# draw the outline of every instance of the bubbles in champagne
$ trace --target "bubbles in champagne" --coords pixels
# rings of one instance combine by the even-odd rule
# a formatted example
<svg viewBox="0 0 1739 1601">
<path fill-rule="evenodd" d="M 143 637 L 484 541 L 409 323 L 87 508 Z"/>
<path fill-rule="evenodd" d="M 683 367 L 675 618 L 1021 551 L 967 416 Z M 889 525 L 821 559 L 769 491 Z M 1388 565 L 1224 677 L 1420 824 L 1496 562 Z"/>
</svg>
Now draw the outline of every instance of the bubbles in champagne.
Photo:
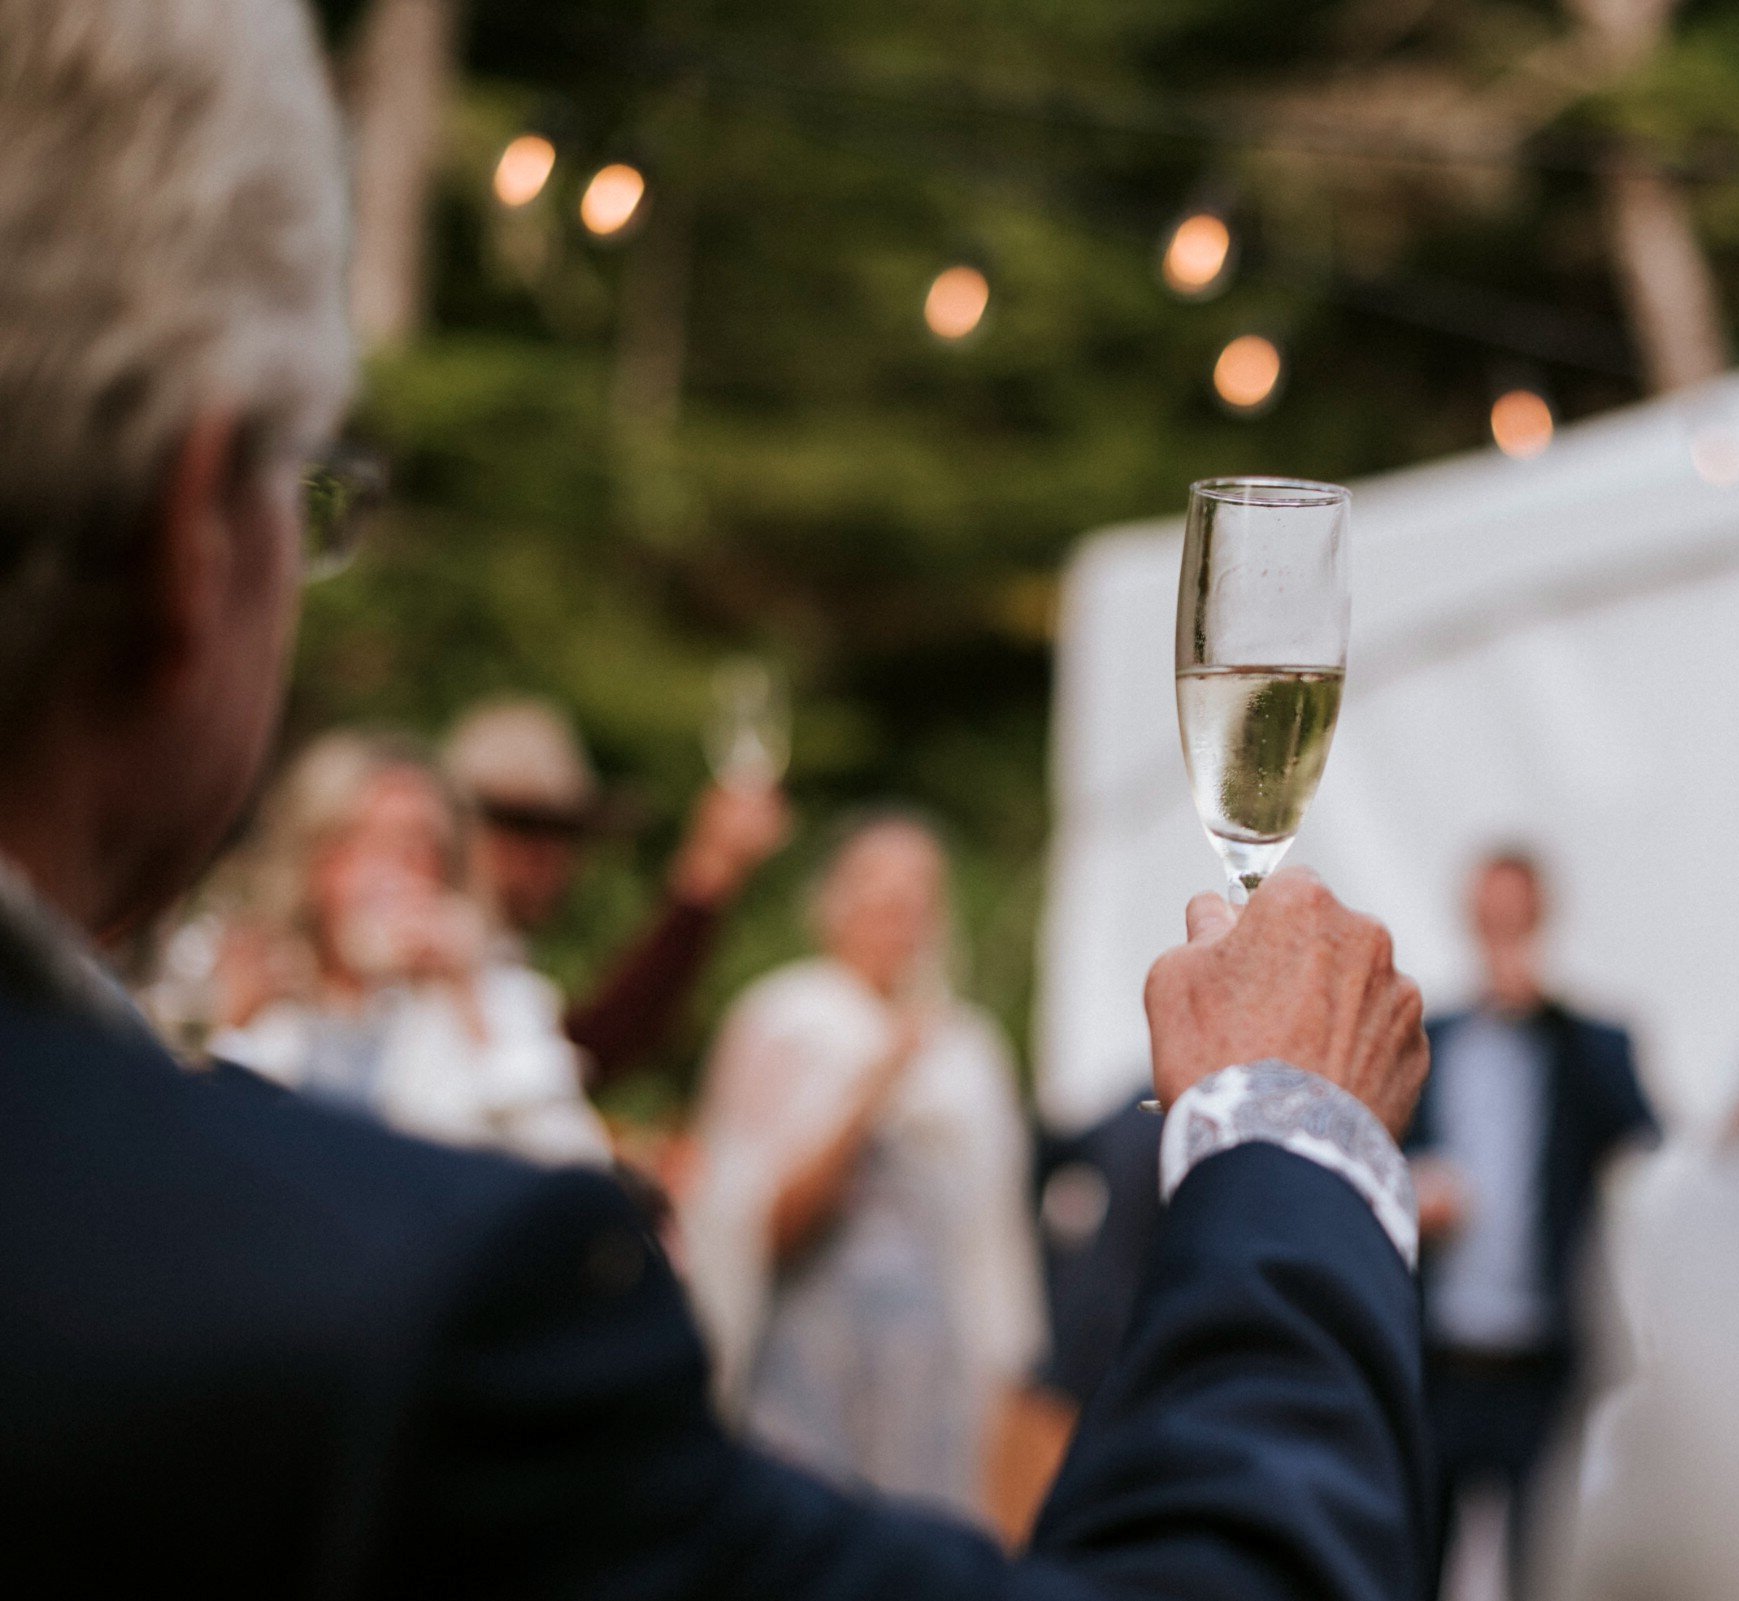
<svg viewBox="0 0 1739 1601">
<path fill-rule="evenodd" d="M 1345 672 L 1339 668 L 1279 666 L 1195 667 L 1178 673 L 1176 689 L 1184 752 L 1196 807 L 1211 840 L 1235 876 L 1251 889 L 1277 866 L 1297 832 L 1323 773 L 1339 710 Z"/>
</svg>

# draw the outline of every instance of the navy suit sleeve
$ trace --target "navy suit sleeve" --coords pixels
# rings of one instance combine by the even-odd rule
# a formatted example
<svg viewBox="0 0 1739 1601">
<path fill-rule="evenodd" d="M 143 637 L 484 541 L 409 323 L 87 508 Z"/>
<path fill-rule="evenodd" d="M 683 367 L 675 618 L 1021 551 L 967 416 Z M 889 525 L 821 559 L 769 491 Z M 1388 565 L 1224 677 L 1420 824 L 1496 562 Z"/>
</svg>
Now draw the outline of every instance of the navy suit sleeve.
<svg viewBox="0 0 1739 1601">
<path fill-rule="evenodd" d="M 1403 1151 L 1409 1157 L 1430 1152 L 1437 1143 L 1435 1108 L 1435 1074 L 1427 1078 L 1410 1124 L 1401 1142 Z M 1430 1058 L 1435 1062 L 1448 1034 L 1460 1020 L 1452 1016 L 1429 1019 L 1425 1025 Z"/>
<path fill-rule="evenodd" d="M 1272 1147 L 1246 1147 L 1209 1160 L 1181 1187 L 1155 1253 L 1127 1348 L 1086 1420 L 1027 1557 L 1010 1560 L 979 1534 L 937 1518 L 838 1493 L 727 1439 L 707 1410 L 702 1352 L 669 1272 L 624 1200 L 589 1178 L 554 1176 L 480 1257 L 431 1358 L 415 1416 L 407 1424 L 376 1544 L 382 1588 L 436 1595 L 563 1595 L 614 1601 L 1101 1601 L 1140 1596 L 1192 1601 L 1390 1601 L 1415 1596 L 1423 1538 L 1416 1313 L 1410 1279 L 1364 1202 L 1336 1176 Z"/>
<path fill-rule="evenodd" d="M 1599 1155 L 1604 1157 L 1622 1142 L 1651 1139 L 1659 1134 L 1659 1126 L 1643 1090 L 1635 1063 L 1631 1037 L 1621 1029 L 1590 1025 L 1591 1045 L 1586 1057 L 1593 1069 L 1588 1079 L 1595 1102 Z"/>
</svg>

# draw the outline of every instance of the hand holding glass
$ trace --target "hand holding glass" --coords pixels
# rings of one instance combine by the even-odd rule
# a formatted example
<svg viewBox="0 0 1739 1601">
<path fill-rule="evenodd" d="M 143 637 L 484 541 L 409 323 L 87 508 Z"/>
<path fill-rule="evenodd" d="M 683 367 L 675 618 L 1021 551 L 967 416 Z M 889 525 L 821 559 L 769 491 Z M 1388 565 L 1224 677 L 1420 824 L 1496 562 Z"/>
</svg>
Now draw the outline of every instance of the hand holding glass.
<svg viewBox="0 0 1739 1601">
<path fill-rule="evenodd" d="M 1321 779 L 1337 719 L 1345 671 L 1350 612 L 1345 560 L 1350 494 L 1340 486 L 1270 478 L 1208 480 L 1192 485 L 1181 571 L 1176 626 L 1176 696 L 1184 756 L 1199 817 L 1228 872 L 1230 900 L 1241 904 L 1280 863 L 1295 836 Z"/>
</svg>

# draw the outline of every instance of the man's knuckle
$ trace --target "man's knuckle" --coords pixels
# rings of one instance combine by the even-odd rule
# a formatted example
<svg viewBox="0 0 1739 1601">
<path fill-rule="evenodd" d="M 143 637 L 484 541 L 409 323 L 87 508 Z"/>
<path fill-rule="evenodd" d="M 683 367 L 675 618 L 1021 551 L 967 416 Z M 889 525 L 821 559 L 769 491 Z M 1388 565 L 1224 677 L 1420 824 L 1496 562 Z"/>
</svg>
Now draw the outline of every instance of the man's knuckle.
<svg viewBox="0 0 1739 1601">
<path fill-rule="evenodd" d="M 1392 963 L 1393 950 L 1392 941 L 1387 928 L 1378 920 L 1363 913 L 1345 913 L 1349 940 L 1352 947 L 1375 966 L 1386 967 Z"/>
<path fill-rule="evenodd" d="M 1178 953 L 1170 952 L 1155 961 L 1149 970 L 1144 987 L 1144 995 L 1150 1007 L 1159 1004 L 1175 989 L 1179 979 Z"/>
</svg>

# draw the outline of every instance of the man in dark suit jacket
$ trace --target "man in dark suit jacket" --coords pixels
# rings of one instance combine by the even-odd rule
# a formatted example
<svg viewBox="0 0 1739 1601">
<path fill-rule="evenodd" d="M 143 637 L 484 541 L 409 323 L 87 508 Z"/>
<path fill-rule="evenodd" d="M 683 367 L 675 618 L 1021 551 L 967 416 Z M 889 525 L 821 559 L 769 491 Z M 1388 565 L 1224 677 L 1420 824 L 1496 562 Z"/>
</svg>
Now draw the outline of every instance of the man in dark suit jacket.
<svg viewBox="0 0 1739 1601">
<path fill-rule="evenodd" d="M 1545 996 L 1540 975 L 1545 893 L 1539 866 L 1526 854 L 1509 850 L 1483 861 L 1475 876 L 1469 909 L 1485 970 L 1485 995 L 1479 1007 L 1429 1024 L 1436 1068 L 1407 1142 L 1415 1162 L 1426 1247 L 1421 1269 L 1429 1404 L 1440 1457 L 1445 1554 L 1459 1500 L 1468 1490 L 1486 1485 L 1509 1492 L 1512 1565 L 1520 1571 L 1526 1553 L 1526 1514 L 1533 1475 L 1576 1378 L 1577 1336 L 1573 1302 L 1575 1267 L 1597 1203 L 1597 1181 L 1607 1162 L 1624 1144 L 1652 1135 L 1656 1125 L 1637 1078 L 1628 1036 L 1620 1029 L 1575 1014 Z"/>
<path fill-rule="evenodd" d="M 1052 1339 L 1039 1379 L 1047 1389 L 1079 1408 L 1086 1404 L 1118 1358 L 1163 1216 L 1153 1176 L 1158 1166 L 1161 1121 L 1142 1108 L 1145 1092 L 1105 1119 L 1073 1134 L 1047 1134 L 1041 1139 L 1036 1159 L 1042 1244 Z"/>
<path fill-rule="evenodd" d="M 1426 1067 L 1417 990 L 1394 972 L 1386 935 L 1303 874 L 1280 875 L 1240 918 L 1213 896 L 1190 908 L 1190 943 L 1160 959 L 1148 984 L 1171 1204 L 1123 1354 L 1089 1412 L 1027 1556 L 1013 1561 L 971 1530 L 828 1489 L 733 1442 L 708 1411 L 703 1355 L 668 1266 L 625 1195 L 604 1178 L 425 1147 L 228 1074 L 185 1077 L 136 1020 L 84 943 L 160 909 L 222 840 L 254 784 L 276 715 L 301 570 L 303 453 L 335 424 L 345 384 L 337 130 L 300 0 L 0 0 L 0 651 L 0 1543 L 14 1593 L 92 1596 L 161 1588 L 180 1597 L 560 1596 L 602 1601 L 1107 1601 L 1139 1595 L 1216 1601 L 1392 1601 L 1417 1595 L 1427 1538 L 1410 1192 L 1397 1146 Z"/>
</svg>

